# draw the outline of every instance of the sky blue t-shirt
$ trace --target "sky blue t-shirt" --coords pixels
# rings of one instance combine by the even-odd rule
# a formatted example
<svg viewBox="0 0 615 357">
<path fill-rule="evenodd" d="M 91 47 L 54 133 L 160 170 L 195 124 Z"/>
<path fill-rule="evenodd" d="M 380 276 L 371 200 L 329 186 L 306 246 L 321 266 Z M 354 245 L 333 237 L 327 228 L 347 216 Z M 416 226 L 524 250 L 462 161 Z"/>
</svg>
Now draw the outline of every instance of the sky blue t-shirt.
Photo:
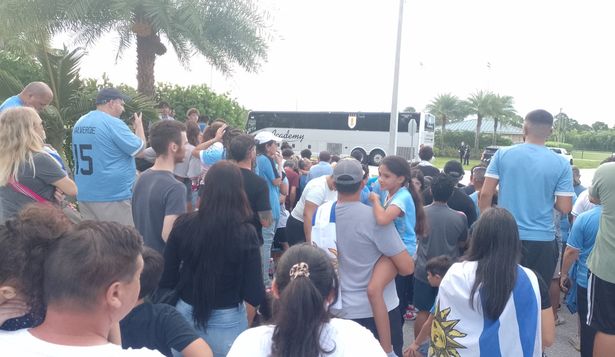
<svg viewBox="0 0 615 357">
<path fill-rule="evenodd" d="M 225 151 L 223 145 L 220 143 L 215 143 L 205 150 L 202 150 L 199 155 L 200 161 L 205 167 L 209 167 L 213 165 L 219 161 L 224 159 L 225 155 Z"/>
<path fill-rule="evenodd" d="M 577 217 L 573 225 L 568 238 L 567 245 L 579 250 L 577 277 L 576 283 L 584 288 L 587 288 L 588 278 L 588 273 L 587 260 L 594 246 L 595 240 L 598 232 L 602 210 L 602 206 L 598 205 L 590 210 L 582 213 Z"/>
<path fill-rule="evenodd" d="M 371 206 L 371 204 L 369 200 L 369 196 L 371 192 L 367 186 L 364 186 L 361 192 L 360 197 L 360 202 L 367 205 Z"/>
<path fill-rule="evenodd" d="M 74 126 L 72 136 L 72 149 L 75 162 L 74 173 L 78 191 L 77 200 L 87 202 L 109 202 L 127 200 L 132 198 L 132 187 L 136 178 L 136 167 L 134 157 L 142 150 L 144 143 L 129 128 L 123 121 L 101 111 L 94 110 L 80 118 Z"/>
<path fill-rule="evenodd" d="M 480 215 L 480 210 L 478 200 L 478 191 L 474 191 L 473 193 L 468 196 L 473 200 L 477 216 L 478 218 Z"/>
<path fill-rule="evenodd" d="M 333 169 L 331 165 L 329 163 L 320 161 L 318 164 L 311 167 L 308 174 L 308 182 L 311 180 L 321 176 L 332 175 L 333 173 Z"/>
<path fill-rule="evenodd" d="M 518 225 L 521 240 L 534 241 L 550 241 L 555 239 L 555 229 L 553 219 L 553 209 L 555 201 L 555 196 L 573 196 L 574 192 L 571 167 L 568 161 L 550 150 L 545 146 L 524 143 L 507 148 L 499 149 L 492 158 L 485 176 L 499 180 L 498 205 L 510 211 L 515 218 Z"/>
<path fill-rule="evenodd" d="M 273 181 L 277 178 L 274 171 L 273 166 L 274 165 L 269 157 L 262 155 L 257 155 L 256 162 L 256 167 L 255 171 L 260 177 L 264 178 L 267 183 L 269 190 L 269 196 L 273 219 L 276 220 L 280 217 L 279 188 L 278 186 L 273 185 Z"/>
<path fill-rule="evenodd" d="M 15 107 L 20 107 L 24 106 L 24 104 L 17 94 L 15 95 L 6 99 L 0 106 L 0 112 L 1 112 L 7 109 Z"/>
<path fill-rule="evenodd" d="M 382 192 L 381 197 L 381 202 L 386 209 L 390 205 L 394 205 L 400 208 L 400 210 L 404 213 L 403 216 L 395 218 L 394 223 L 396 229 L 408 251 L 411 256 L 414 256 L 416 252 L 416 236 L 415 231 L 416 219 L 416 215 L 414 202 L 410 193 L 406 187 L 402 187 L 395 193 L 389 203 L 386 203 L 386 199 L 388 192 Z"/>
</svg>

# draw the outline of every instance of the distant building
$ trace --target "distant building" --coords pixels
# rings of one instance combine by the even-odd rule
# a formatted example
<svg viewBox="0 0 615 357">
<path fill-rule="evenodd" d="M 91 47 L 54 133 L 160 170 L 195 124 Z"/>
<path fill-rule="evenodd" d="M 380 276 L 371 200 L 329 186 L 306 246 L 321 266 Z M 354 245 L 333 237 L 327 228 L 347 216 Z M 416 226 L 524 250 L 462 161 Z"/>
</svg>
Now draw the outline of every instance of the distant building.
<svg viewBox="0 0 615 357">
<path fill-rule="evenodd" d="M 497 134 L 509 139 L 514 143 L 523 142 L 523 129 L 521 128 L 509 125 L 503 125 L 502 123 L 498 123 Z M 475 132 L 476 128 L 476 119 L 468 119 L 458 122 L 450 123 L 446 125 L 446 131 L 459 132 L 466 131 Z M 494 127 L 494 120 L 490 118 L 483 118 L 481 125 L 481 134 L 492 134 Z"/>
</svg>

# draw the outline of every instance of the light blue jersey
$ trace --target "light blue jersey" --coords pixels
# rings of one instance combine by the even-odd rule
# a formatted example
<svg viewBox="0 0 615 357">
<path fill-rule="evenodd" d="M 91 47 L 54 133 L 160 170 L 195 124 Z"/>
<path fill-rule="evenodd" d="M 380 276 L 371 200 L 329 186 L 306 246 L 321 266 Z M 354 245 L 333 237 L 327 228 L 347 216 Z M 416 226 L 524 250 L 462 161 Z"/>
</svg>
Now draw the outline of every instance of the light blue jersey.
<svg viewBox="0 0 615 357">
<path fill-rule="evenodd" d="M 498 205 L 510 211 L 515 218 L 518 225 L 521 240 L 532 241 L 550 241 L 555 239 L 555 229 L 553 219 L 553 209 L 556 196 L 567 196 L 572 197 L 574 193 L 571 167 L 567 161 L 544 146 L 525 143 L 507 148 L 499 149 L 492 158 L 485 176 L 499 180 Z"/>
<path fill-rule="evenodd" d="M 75 162 L 74 166 L 75 180 L 78 187 L 77 200 L 87 202 L 110 202 L 128 200 L 132 198 L 132 189 L 136 176 L 136 167 L 134 158 L 143 148 L 144 144 L 140 138 L 135 135 L 123 121 L 101 111 L 94 110 L 80 118 L 74 126 L 72 138 L 72 149 Z"/>
<path fill-rule="evenodd" d="M 15 107 L 22 107 L 25 105 L 24 104 L 17 94 L 14 96 L 10 97 L 3 102 L 0 106 L 0 112 L 1 112 L 7 109 Z"/>
<path fill-rule="evenodd" d="M 280 217 L 279 188 L 278 186 L 273 185 L 273 181 L 277 178 L 276 177 L 273 167 L 273 163 L 270 158 L 265 155 L 257 155 L 256 162 L 256 167 L 255 172 L 266 181 L 269 189 L 269 196 L 273 219 L 276 220 Z"/>
<path fill-rule="evenodd" d="M 382 192 L 381 196 L 381 202 L 386 210 L 389 205 L 394 205 L 400 208 L 404 215 L 395 218 L 394 223 L 396 229 L 408 251 L 410 256 L 414 256 L 416 252 L 416 236 L 415 231 L 416 219 L 416 215 L 414 202 L 410 193 L 406 187 L 402 187 L 396 192 L 387 204 L 386 199 L 388 192 Z"/>
<path fill-rule="evenodd" d="M 223 145 L 220 143 L 215 143 L 207 149 L 203 150 L 199 153 L 199 157 L 202 164 L 206 167 L 212 166 L 219 161 L 224 159 L 225 155 L 225 151 Z"/>
<path fill-rule="evenodd" d="M 477 191 L 476 191 L 469 195 L 469 196 L 472 200 L 474 203 L 477 217 L 481 216 L 480 215 L 480 210 L 478 200 L 478 196 L 479 192 Z"/>
<path fill-rule="evenodd" d="M 567 245 L 579 250 L 577 277 L 577 284 L 587 289 L 588 277 L 587 259 L 593 248 L 599 227 L 602 210 L 602 206 L 598 205 L 590 210 L 582 213 L 577 217 L 572 227 L 570 234 L 568 238 Z"/>
<path fill-rule="evenodd" d="M 309 171 L 307 180 L 309 181 L 318 177 L 332 175 L 333 173 L 333 167 L 327 162 L 320 161 L 317 165 L 312 166 Z"/>
</svg>

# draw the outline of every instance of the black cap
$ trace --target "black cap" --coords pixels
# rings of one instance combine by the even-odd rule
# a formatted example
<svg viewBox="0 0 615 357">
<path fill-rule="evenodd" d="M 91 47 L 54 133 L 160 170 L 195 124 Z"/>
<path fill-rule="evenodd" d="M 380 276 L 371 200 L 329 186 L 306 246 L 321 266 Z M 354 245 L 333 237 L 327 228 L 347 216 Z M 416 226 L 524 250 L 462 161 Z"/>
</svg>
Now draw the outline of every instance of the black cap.
<svg viewBox="0 0 615 357">
<path fill-rule="evenodd" d="M 96 103 L 97 105 L 104 104 L 112 100 L 119 99 L 126 101 L 130 100 L 130 97 L 129 97 L 118 90 L 113 88 L 102 88 L 98 93 L 96 99 Z"/>
<path fill-rule="evenodd" d="M 451 160 L 446 163 L 444 167 L 443 172 L 447 175 L 454 178 L 459 179 L 464 176 L 465 172 L 462 165 L 459 161 L 455 160 Z"/>
</svg>

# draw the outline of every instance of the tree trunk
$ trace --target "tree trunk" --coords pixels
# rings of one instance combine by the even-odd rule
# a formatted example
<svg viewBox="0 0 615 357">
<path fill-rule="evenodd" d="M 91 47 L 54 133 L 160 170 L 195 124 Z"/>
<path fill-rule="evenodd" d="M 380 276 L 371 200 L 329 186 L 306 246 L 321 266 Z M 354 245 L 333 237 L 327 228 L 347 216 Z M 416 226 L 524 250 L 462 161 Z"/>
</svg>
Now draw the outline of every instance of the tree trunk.
<svg viewBox="0 0 615 357">
<path fill-rule="evenodd" d="M 147 36 L 145 37 L 137 35 L 137 70 L 138 92 L 149 97 L 153 97 L 155 89 L 155 80 L 154 69 L 156 57 L 156 41 L 159 42 L 154 35 Z"/>
<path fill-rule="evenodd" d="M 445 137 L 445 131 L 446 121 L 447 121 L 446 117 L 444 117 L 442 118 L 441 131 L 441 141 L 440 148 L 443 149 L 445 144 L 445 140 L 444 135 Z"/>
<path fill-rule="evenodd" d="M 497 143 L 497 134 L 498 122 L 498 118 L 494 118 L 493 136 L 492 143 L 494 145 L 498 144 Z"/>
<path fill-rule="evenodd" d="M 477 116 L 477 121 L 475 137 L 474 147 L 477 152 L 479 151 L 479 144 L 480 132 L 482 121 L 482 116 L 483 115 L 479 114 Z"/>
</svg>

